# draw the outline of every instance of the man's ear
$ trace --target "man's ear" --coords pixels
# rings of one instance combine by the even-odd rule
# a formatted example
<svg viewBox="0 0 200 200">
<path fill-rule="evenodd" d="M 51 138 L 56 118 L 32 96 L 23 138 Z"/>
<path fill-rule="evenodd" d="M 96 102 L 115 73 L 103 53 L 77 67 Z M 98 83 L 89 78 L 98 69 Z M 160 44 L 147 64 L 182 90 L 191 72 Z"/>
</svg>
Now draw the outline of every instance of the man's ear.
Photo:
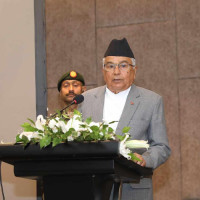
<svg viewBox="0 0 200 200">
<path fill-rule="evenodd" d="M 82 86 L 82 93 L 86 91 L 86 86 Z"/>
<path fill-rule="evenodd" d="M 136 64 L 135 69 L 138 70 L 138 66 Z"/>
</svg>

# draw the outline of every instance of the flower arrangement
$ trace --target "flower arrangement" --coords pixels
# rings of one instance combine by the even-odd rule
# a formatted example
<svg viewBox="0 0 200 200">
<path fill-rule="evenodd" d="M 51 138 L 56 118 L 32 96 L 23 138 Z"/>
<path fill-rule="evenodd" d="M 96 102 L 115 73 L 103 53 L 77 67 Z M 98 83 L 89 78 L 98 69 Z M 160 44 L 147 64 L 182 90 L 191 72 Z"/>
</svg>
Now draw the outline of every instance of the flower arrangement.
<svg viewBox="0 0 200 200">
<path fill-rule="evenodd" d="M 70 117 L 66 114 L 61 114 L 59 111 L 56 116 L 52 118 L 50 117 L 46 119 L 41 115 L 38 116 L 36 122 L 28 118 L 29 122 L 24 123 L 22 126 L 24 131 L 16 136 L 16 143 L 21 143 L 25 146 L 29 144 L 34 144 L 39 143 L 41 149 L 47 146 L 52 144 L 52 148 L 59 144 L 70 141 L 75 141 L 79 142 L 88 141 L 103 141 L 116 140 L 120 141 L 119 150 L 120 154 L 130 160 L 140 160 L 131 152 L 130 148 L 147 148 L 149 147 L 146 141 L 129 140 L 129 135 L 128 133 L 130 129 L 129 127 L 124 127 L 123 131 L 123 135 L 116 135 L 113 130 L 109 125 L 115 122 L 105 123 L 99 123 L 93 122 L 91 118 L 87 118 L 84 122 L 82 119 L 82 116 L 80 112 L 75 109 L 72 117 Z"/>
</svg>

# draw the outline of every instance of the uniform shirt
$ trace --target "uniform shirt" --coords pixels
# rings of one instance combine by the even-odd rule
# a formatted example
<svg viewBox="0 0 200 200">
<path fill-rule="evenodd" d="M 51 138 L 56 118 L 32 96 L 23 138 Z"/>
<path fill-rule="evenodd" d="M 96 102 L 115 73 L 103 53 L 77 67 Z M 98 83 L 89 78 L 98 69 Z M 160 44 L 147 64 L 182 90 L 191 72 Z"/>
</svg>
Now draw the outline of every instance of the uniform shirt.
<svg viewBox="0 0 200 200">
<path fill-rule="evenodd" d="M 117 127 L 117 126 L 123 110 L 127 97 L 131 88 L 131 87 L 123 91 L 116 94 L 112 92 L 106 87 L 105 97 L 104 102 L 103 117 L 103 121 L 107 123 L 113 121 L 118 121 L 110 125 L 115 131 Z"/>
</svg>

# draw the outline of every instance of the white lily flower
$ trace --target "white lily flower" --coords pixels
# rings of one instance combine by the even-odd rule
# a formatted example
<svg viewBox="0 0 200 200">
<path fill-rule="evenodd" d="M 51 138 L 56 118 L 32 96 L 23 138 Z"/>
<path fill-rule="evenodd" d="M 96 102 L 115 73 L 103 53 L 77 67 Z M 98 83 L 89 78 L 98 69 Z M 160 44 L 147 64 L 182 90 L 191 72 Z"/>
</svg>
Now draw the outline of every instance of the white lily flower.
<svg viewBox="0 0 200 200">
<path fill-rule="evenodd" d="M 48 126 L 52 129 L 57 125 L 57 122 L 53 119 L 52 118 L 49 122 Z"/>
<path fill-rule="evenodd" d="M 33 133 L 33 138 L 36 138 L 41 139 L 44 135 L 44 133 L 34 132 Z"/>
<path fill-rule="evenodd" d="M 66 133 L 68 131 L 67 126 L 64 122 L 65 121 L 60 121 L 58 122 L 59 126 L 60 127 L 61 127 L 63 133 Z"/>
<path fill-rule="evenodd" d="M 99 135 L 103 136 L 104 135 L 103 132 L 100 132 Z"/>
<path fill-rule="evenodd" d="M 131 151 L 130 150 L 126 148 L 125 144 L 120 142 L 119 151 L 120 149 L 120 154 L 126 158 L 130 160 L 131 158 L 131 156 L 127 154 L 131 153 Z"/>
<path fill-rule="evenodd" d="M 81 134 L 80 130 L 79 132 L 78 130 L 76 138 L 77 136 L 78 138 Z"/>
<path fill-rule="evenodd" d="M 29 141 L 31 141 L 32 138 L 39 138 L 40 139 L 41 138 L 41 135 L 38 135 L 42 133 L 38 133 L 38 132 L 22 132 L 19 136 L 22 139 L 23 134 L 25 136 L 28 138 Z M 43 135 L 43 134 L 42 134 Z"/>
<path fill-rule="evenodd" d="M 116 139 L 114 135 L 113 136 L 112 134 L 111 139 L 115 140 Z"/>
<path fill-rule="evenodd" d="M 19 139 L 20 137 L 22 140 L 22 136 L 26 136 L 28 139 L 30 141 L 32 137 L 33 133 L 34 132 L 23 132 L 19 135 Z"/>
<path fill-rule="evenodd" d="M 73 141 L 75 139 L 71 136 L 68 136 L 67 139 L 69 141 Z"/>
<path fill-rule="evenodd" d="M 131 152 L 126 146 L 125 142 L 129 137 L 129 136 L 127 133 L 124 139 L 124 140 L 121 141 L 119 146 L 119 150 L 120 154 L 124 156 L 126 158 L 130 160 L 131 158 L 131 156 L 127 154 L 131 153 Z"/>
<path fill-rule="evenodd" d="M 135 149 L 140 148 L 144 148 L 148 149 L 149 147 L 148 141 L 140 140 L 128 140 L 130 141 L 126 141 L 125 144 L 127 148 L 134 148 Z"/>
<path fill-rule="evenodd" d="M 40 116 L 39 114 L 35 123 L 35 126 L 38 130 L 38 132 L 22 132 L 18 137 L 22 139 L 23 135 L 27 137 L 29 141 L 36 142 L 41 139 L 43 139 L 46 133 L 48 136 L 52 138 L 52 133 L 58 133 L 53 136 L 54 137 L 62 137 L 62 134 L 67 132 L 71 127 L 75 130 L 71 135 L 67 137 L 67 141 L 72 141 L 77 140 L 80 136 L 84 136 L 85 132 L 84 131 L 88 132 L 86 133 L 92 132 L 91 127 L 94 126 L 98 127 L 97 133 L 98 137 L 99 138 L 95 138 L 95 141 L 102 140 L 116 140 L 115 128 L 113 128 L 113 132 L 111 134 L 110 128 L 112 128 L 111 124 L 107 122 L 95 122 L 90 120 L 90 124 L 83 122 L 81 116 L 75 114 L 69 120 L 68 122 L 64 121 L 65 117 L 61 116 L 57 116 L 54 118 L 50 118 L 48 124 L 41 114 Z M 128 141 L 126 140 L 130 137 L 128 133 L 126 133 L 124 139 L 119 144 L 119 153 L 126 158 L 130 160 L 131 160 L 131 152 L 130 148 L 149 148 L 149 144 L 145 141 L 141 140 L 132 140 Z M 49 131 L 44 130 L 44 127 L 49 127 L 47 128 L 51 129 L 50 134 Z M 27 144 L 27 142 L 22 140 L 22 143 Z M 79 139 L 84 141 L 83 137 L 79 138 Z M 32 140 L 33 138 L 37 138 L 37 140 Z M 107 125 L 106 128 L 102 125 Z"/>
<path fill-rule="evenodd" d="M 72 118 L 76 120 L 78 119 L 76 118 L 80 118 L 80 116 L 76 114 L 74 114 Z"/>
<path fill-rule="evenodd" d="M 92 122 L 88 125 L 90 133 L 92 133 L 92 131 L 90 127 L 95 126 L 100 127 L 100 123 Z"/>
<path fill-rule="evenodd" d="M 40 130 L 44 131 L 44 126 L 46 122 L 46 121 L 43 117 L 42 115 L 38 115 L 37 119 L 35 123 L 36 128 Z"/>
<path fill-rule="evenodd" d="M 83 124 L 81 121 L 77 120 L 76 119 L 77 115 L 78 116 L 77 114 L 74 118 L 74 115 L 73 118 L 71 118 L 68 122 L 66 126 L 67 130 L 71 129 L 69 128 L 73 128 L 77 131 L 80 131 L 84 129 L 79 126 Z"/>
<path fill-rule="evenodd" d="M 91 122 L 89 125 L 90 127 L 95 126 L 100 127 L 100 123 L 95 122 Z"/>
<path fill-rule="evenodd" d="M 58 131 L 57 127 L 56 126 L 52 128 L 53 133 L 57 133 Z"/>
</svg>

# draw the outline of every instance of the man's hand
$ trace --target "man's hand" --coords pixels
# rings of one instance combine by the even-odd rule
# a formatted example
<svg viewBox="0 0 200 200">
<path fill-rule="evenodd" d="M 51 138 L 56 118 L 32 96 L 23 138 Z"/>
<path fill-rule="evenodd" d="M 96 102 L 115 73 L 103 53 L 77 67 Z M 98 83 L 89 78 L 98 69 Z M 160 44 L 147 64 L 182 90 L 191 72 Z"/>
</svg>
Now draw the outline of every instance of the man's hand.
<svg viewBox="0 0 200 200">
<path fill-rule="evenodd" d="M 139 154 L 138 153 L 134 153 L 135 156 L 141 160 L 142 161 L 136 161 L 134 162 L 143 167 L 147 166 L 146 165 L 146 162 L 143 157 Z"/>
</svg>

